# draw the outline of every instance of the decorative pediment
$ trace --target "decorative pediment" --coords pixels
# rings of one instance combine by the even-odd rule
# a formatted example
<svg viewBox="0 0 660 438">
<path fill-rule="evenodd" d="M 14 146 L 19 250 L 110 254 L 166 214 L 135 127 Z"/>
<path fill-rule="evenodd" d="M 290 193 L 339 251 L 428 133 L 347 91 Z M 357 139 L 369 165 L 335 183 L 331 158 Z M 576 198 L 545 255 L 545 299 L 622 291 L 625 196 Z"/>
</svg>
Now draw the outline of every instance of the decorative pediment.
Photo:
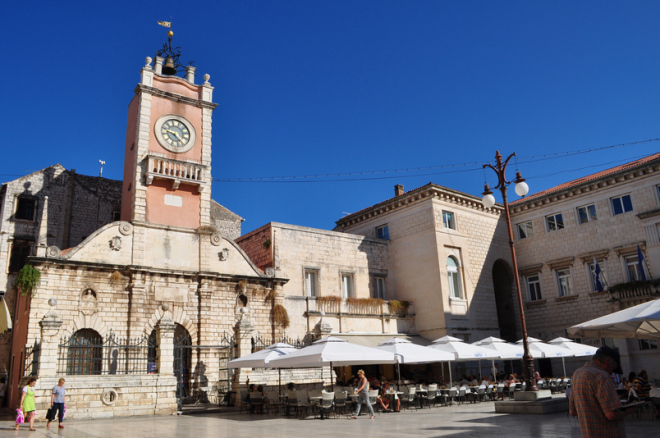
<svg viewBox="0 0 660 438">
<path fill-rule="evenodd" d="M 566 268 L 567 268 L 573 265 L 575 258 L 576 257 L 570 256 L 572 257 L 567 257 L 550 261 L 547 263 L 553 271 L 554 270 Z"/>
</svg>

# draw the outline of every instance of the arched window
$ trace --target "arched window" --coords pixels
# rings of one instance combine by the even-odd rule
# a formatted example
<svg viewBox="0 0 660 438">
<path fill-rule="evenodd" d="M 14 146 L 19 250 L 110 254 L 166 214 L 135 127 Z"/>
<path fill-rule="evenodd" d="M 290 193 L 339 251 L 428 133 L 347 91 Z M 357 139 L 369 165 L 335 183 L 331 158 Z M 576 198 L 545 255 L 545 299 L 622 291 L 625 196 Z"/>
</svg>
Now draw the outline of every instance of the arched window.
<svg viewBox="0 0 660 438">
<path fill-rule="evenodd" d="M 97 332 L 91 329 L 82 329 L 74 333 L 69 341 L 67 355 L 67 375 L 96 375 L 101 374 L 102 366 L 102 351 L 103 339 Z"/>
<path fill-rule="evenodd" d="M 460 277 L 460 273 L 457 261 L 454 257 L 451 256 L 447 258 L 447 265 L 448 279 L 450 291 L 450 297 L 455 298 L 462 298 L 461 281 Z"/>
</svg>

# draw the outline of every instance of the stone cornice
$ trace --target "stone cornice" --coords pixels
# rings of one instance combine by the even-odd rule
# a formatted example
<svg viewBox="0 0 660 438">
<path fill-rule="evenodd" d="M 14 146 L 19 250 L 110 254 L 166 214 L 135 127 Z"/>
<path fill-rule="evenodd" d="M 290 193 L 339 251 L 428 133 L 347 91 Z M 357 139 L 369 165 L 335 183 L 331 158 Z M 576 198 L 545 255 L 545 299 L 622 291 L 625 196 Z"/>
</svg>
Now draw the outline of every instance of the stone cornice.
<svg viewBox="0 0 660 438">
<path fill-rule="evenodd" d="M 655 209 L 653 210 L 652 210 L 640 213 L 636 216 L 640 219 L 645 219 L 653 217 L 660 216 L 660 209 Z"/>
<path fill-rule="evenodd" d="M 195 107 L 202 108 L 215 109 L 218 105 L 218 104 L 197 99 L 194 99 L 174 93 L 168 92 L 152 87 L 141 84 L 138 84 L 134 90 L 134 94 L 144 93 L 174 101 L 175 102 L 181 102 Z"/>
<path fill-rule="evenodd" d="M 632 169 L 626 169 L 591 180 L 562 189 L 545 194 L 545 195 L 519 200 L 509 206 L 511 214 L 521 213 L 537 207 L 544 206 L 554 202 L 562 201 L 582 194 L 597 190 L 611 187 L 619 184 L 628 182 L 633 179 L 645 176 L 652 173 L 660 171 L 660 160 L 653 161 Z"/>
<path fill-rule="evenodd" d="M 597 261 L 602 260 L 608 259 L 609 249 L 600 250 L 594 251 L 589 252 L 578 255 L 577 257 L 581 259 L 583 264 L 589 263 L 593 263 L 594 257 Z"/>
<path fill-rule="evenodd" d="M 434 199 L 450 203 L 500 216 L 504 211 L 501 204 L 496 204 L 493 208 L 487 209 L 483 206 L 481 198 L 431 183 L 390 199 L 347 216 L 335 222 L 343 229 L 349 228 L 363 221 L 372 219 L 374 217 L 387 213 L 425 201 Z"/>
</svg>

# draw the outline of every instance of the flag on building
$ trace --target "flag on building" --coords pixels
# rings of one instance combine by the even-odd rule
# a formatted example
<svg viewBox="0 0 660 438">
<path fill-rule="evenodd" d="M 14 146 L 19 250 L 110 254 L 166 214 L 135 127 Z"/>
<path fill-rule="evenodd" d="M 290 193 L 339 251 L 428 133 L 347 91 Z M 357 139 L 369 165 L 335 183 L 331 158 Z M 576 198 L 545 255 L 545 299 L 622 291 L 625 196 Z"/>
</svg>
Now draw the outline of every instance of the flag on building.
<svg viewBox="0 0 660 438">
<path fill-rule="evenodd" d="M 642 281 L 646 281 L 646 277 L 644 268 L 643 264 L 644 260 L 644 257 L 639 245 L 637 245 L 638 259 L 639 268 L 640 272 L 640 280 Z"/>
<path fill-rule="evenodd" d="M 158 24 L 164 27 L 171 28 L 171 22 L 163 21 L 158 21 Z"/>
<path fill-rule="evenodd" d="M 598 292 L 603 292 L 604 290 L 603 282 L 602 273 L 601 269 L 595 257 L 594 258 L 594 275 L 595 285 Z"/>
</svg>

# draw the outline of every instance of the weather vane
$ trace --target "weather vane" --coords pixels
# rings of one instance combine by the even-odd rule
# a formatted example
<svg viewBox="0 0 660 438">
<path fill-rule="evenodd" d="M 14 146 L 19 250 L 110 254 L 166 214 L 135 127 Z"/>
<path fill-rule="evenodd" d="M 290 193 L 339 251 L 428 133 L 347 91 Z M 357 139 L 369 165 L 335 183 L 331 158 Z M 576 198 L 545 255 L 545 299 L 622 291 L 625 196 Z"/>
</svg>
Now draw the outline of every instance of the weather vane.
<svg viewBox="0 0 660 438">
<path fill-rule="evenodd" d="M 156 56 L 166 59 L 161 72 L 166 75 L 176 75 L 179 71 L 182 65 L 179 59 L 181 55 L 181 47 L 172 48 L 172 42 L 173 32 L 171 29 L 172 23 L 167 21 L 158 21 L 159 25 L 170 29 L 168 32 L 168 42 L 163 44 L 163 48 L 156 52 Z M 186 65 L 190 66 L 194 66 L 195 64 L 192 60 Z"/>
</svg>

